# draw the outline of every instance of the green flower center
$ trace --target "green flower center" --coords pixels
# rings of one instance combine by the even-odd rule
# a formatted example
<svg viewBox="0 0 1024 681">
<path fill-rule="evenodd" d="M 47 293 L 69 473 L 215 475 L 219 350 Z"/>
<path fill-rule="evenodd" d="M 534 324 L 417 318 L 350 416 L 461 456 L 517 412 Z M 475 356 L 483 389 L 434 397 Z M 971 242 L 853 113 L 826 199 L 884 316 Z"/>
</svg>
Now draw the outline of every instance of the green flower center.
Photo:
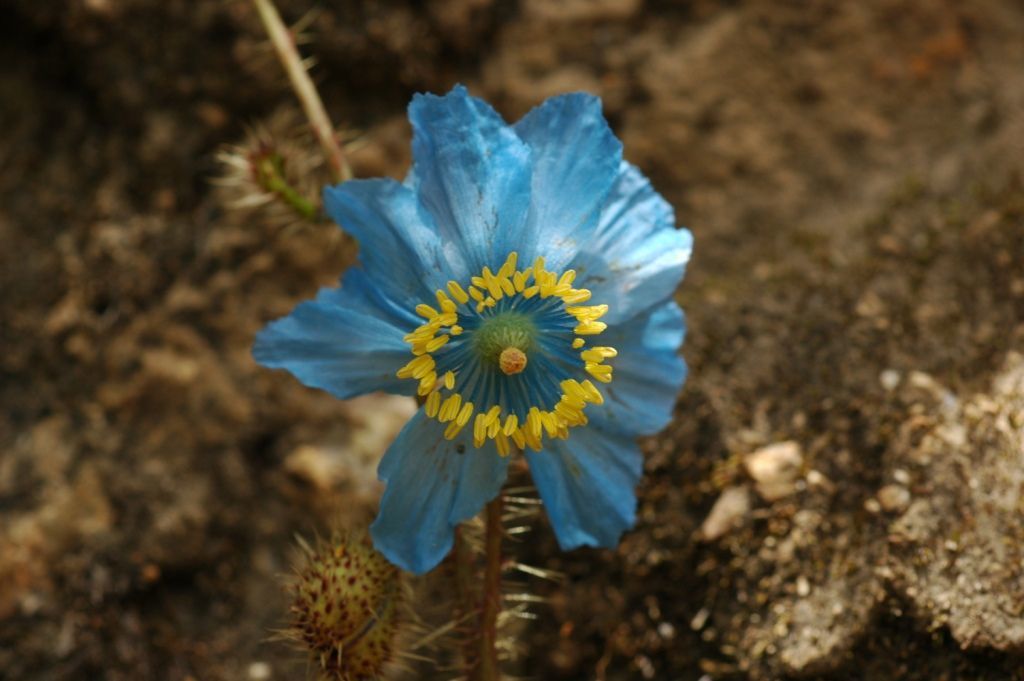
<svg viewBox="0 0 1024 681">
<path fill-rule="evenodd" d="M 537 333 L 537 328 L 530 316 L 519 312 L 509 311 L 486 318 L 473 333 L 472 340 L 474 349 L 482 360 L 499 367 L 507 374 L 518 373 L 522 368 L 517 371 L 509 371 L 509 357 L 519 356 L 525 358 L 533 347 Z"/>
</svg>

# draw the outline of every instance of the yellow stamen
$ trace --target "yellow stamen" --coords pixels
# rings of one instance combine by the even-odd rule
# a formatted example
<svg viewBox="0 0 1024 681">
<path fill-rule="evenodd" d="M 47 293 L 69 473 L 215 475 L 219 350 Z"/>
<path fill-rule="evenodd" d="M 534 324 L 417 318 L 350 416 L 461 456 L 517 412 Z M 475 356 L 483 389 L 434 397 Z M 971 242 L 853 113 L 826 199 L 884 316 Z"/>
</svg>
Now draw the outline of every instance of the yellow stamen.
<svg viewBox="0 0 1024 681">
<path fill-rule="evenodd" d="M 443 335 L 433 339 L 427 343 L 426 342 L 425 348 L 428 353 L 434 352 L 447 343 L 451 338 L 447 335 Z"/>
<path fill-rule="evenodd" d="M 607 328 L 607 324 L 599 321 L 594 321 L 588 320 L 582 322 L 574 328 L 574 333 L 578 335 L 596 335 L 602 333 Z"/>
<path fill-rule="evenodd" d="M 472 402 L 466 402 L 463 406 L 455 420 L 459 425 L 461 427 L 465 426 L 469 421 L 474 411 L 474 406 Z"/>
<path fill-rule="evenodd" d="M 587 362 L 585 365 L 585 370 L 593 376 L 597 380 L 601 382 L 607 383 L 611 382 L 613 368 L 610 366 L 602 364 L 598 364 L 591 362 Z"/>
<path fill-rule="evenodd" d="M 477 413 L 474 423 L 473 429 L 474 435 L 474 443 L 476 447 L 481 447 L 486 438 L 486 415 L 483 413 Z"/>
<path fill-rule="evenodd" d="M 428 319 L 429 320 L 438 315 L 438 311 L 429 305 L 425 304 L 418 304 L 415 309 L 416 313 Z"/>
<path fill-rule="evenodd" d="M 443 436 L 448 440 L 453 440 L 463 428 L 465 424 L 460 424 L 458 420 L 450 422 L 446 428 Z"/>
<path fill-rule="evenodd" d="M 465 304 L 469 301 L 469 296 L 459 283 L 453 280 L 447 283 L 447 287 L 451 295 L 460 304 Z"/>
<path fill-rule="evenodd" d="M 440 393 L 435 391 L 428 396 L 425 405 L 425 413 L 431 418 L 435 417 L 438 413 L 441 397 Z"/>
<path fill-rule="evenodd" d="M 417 392 L 418 395 L 425 396 L 433 390 L 436 384 L 437 379 L 436 372 L 430 371 L 427 375 L 420 379 L 420 383 Z"/>
<path fill-rule="evenodd" d="M 440 409 L 437 419 L 443 423 L 454 419 L 460 409 L 462 399 L 460 394 L 456 393 L 451 395 L 445 400 Z"/>
<path fill-rule="evenodd" d="M 504 432 L 498 432 L 495 438 L 495 442 L 498 452 L 501 457 L 506 457 L 510 454 L 510 450 L 508 438 Z"/>
<path fill-rule="evenodd" d="M 592 295 L 591 291 L 587 289 L 573 289 L 562 297 L 563 301 L 568 304 L 574 304 L 588 301 Z"/>
<path fill-rule="evenodd" d="M 445 424 L 444 437 L 454 439 L 472 420 L 473 444 L 479 449 L 491 438 L 501 456 L 508 456 L 514 447 L 542 451 L 544 438 L 568 438 L 571 428 L 588 424 L 586 408 L 589 404 L 603 404 L 605 399 L 594 383 L 612 381 L 613 367 L 604 362 L 618 355 L 613 347 L 588 344 L 586 337 L 601 334 L 608 326 L 599 320 L 609 309 L 607 305 L 585 305 L 592 295 L 588 289 L 571 287 L 579 275 L 574 269 L 557 272 L 546 270 L 544 257 L 538 257 L 531 266 L 517 271 L 518 253 L 513 250 L 495 271 L 485 266 L 466 286 L 453 279 L 435 293 L 436 303 L 416 305 L 415 310 L 425 321 L 403 337 L 414 356 L 396 372 L 398 377 L 418 380 L 417 394 L 425 398 L 424 409 L 427 416 Z M 478 412 L 465 397 L 465 385 L 455 392 L 461 364 L 439 374 L 434 354 L 450 343 L 454 348 L 457 337 L 467 332 L 460 323 L 460 314 L 472 316 L 472 307 L 481 315 L 489 309 L 506 311 L 505 298 L 513 300 L 519 295 L 525 300 L 537 297 L 551 300 L 546 304 L 563 306 L 564 313 L 575 319 L 574 336 L 563 340 L 579 353 L 580 369 L 591 377 L 583 380 L 568 378 L 560 382 L 561 394 L 550 409 L 543 409 L 538 405 L 528 407 L 526 413 L 502 413 L 502 404 L 483 404 Z M 507 376 L 516 376 L 527 368 L 527 353 L 520 347 L 509 345 L 498 356 L 499 369 Z M 459 351 L 446 353 L 445 357 L 457 358 L 465 356 Z"/>
<path fill-rule="evenodd" d="M 604 403 L 603 395 L 600 392 L 589 380 L 585 380 L 580 383 L 582 388 L 586 391 L 588 401 L 599 405 Z"/>
</svg>

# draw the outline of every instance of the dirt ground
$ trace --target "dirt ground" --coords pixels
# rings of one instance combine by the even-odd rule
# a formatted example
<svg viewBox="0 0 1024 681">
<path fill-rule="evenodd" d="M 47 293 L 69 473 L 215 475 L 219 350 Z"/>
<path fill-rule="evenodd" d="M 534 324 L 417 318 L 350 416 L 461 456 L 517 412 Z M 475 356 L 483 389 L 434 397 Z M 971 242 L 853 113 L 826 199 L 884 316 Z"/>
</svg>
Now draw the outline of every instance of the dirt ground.
<svg viewBox="0 0 1024 681">
<path fill-rule="evenodd" d="M 441 92 L 462 81 L 513 120 L 551 93 L 582 89 L 600 94 L 629 159 L 646 171 L 696 237 L 695 256 L 679 296 L 689 316 L 685 355 L 692 370 L 669 430 L 650 441 L 638 525 L 617 550 L 560 553 L 542 519 L 515 558 L 565 574 L 564 583 L 528 580 L 528 589 L 549 599 L 518 631 L 520 654 L 508 671 L 538 679 L 768 680 L 1024 680 L 1024 130 L 1024 6 L 1017 0 L 870 0 L 863 2 L 736 0 L 468 0 L 323 2 L 280 0 L 287 21 L 310 14 L 303 47 L 360 176 L 403 175 L 409 161 L 405 106 L 413 91 Z M 412 407 L 404 400 L 372 396 L 345 404 L 256 365 L 248 354 L 255 331 L 340 275 L 355 247 L 331 224 L 303 224 L 272 210 L 232 208 L 217 154 L 256 125 L 283 131 L 296 106 L 247 0 L 10 0 L 0 28 L 0 676 L 24 681 L 306 679 L 306 662 L 272 635 L 288 607 L 280 579 L 296 556 L 294 534 L 311 535 L 371 514 L 378 498 L 375 462 Z M 323 170 L 312 166 L 303 177 L 315 187 Z"/>
</svg>

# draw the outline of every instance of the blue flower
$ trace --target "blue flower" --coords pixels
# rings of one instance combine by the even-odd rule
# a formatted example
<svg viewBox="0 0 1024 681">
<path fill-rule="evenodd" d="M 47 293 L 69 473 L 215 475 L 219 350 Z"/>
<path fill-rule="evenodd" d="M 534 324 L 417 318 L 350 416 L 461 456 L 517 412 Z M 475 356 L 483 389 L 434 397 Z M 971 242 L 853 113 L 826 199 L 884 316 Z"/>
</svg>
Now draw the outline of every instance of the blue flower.
<svg viewBox="0 0 1024 681">
<path fill-rule="evenodd" d="M 511 451 L 523 450 L 561 548 L 614 545 L 635 520 L 635 488 L 643 468 L 635 438 L 661 430 L 669 421 L 687 369 L 678 354 L 685 330 L 683 313 L 672 299 L 691 253 L 691 233 L 675 228 L 673 211 L 635 167 L 622 160 L 621 145 L 603 118 L 599 99 L 581 93 L 550 98 L 512 126 L 460 86 L 444 96 L 417 95 L 410 106 L 414 164 L 404 184 L 388 179 L 353 180 L 324 190 L 326 210 L 360 243 L 359 265 L 345 273 L 340 289 L 326 289 L 259 333 L 253 356 L 266 367 L 287 369 L 303 383 L 345 399 L 374 390 L 419 395 L 424 404 L 386 452 L 378 471 L 386 487 L 371 533 L 376 547 L 394 563 L 417 574 L 433 569 L 451 549 L 455 526 L 477 514 L 501 490 Z"/>
</svg>

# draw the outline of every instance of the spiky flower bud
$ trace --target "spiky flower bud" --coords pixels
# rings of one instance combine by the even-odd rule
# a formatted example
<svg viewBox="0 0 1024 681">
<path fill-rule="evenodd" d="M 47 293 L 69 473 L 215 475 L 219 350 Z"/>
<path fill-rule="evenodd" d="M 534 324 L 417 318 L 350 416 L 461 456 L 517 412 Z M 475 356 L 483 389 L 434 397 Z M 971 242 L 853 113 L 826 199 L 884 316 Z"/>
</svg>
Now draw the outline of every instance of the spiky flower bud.
<svg viewBox="0 0 1024 681">
<path fill-rule="evenodd" d="M 379 678 L 383 669 L 396 658 L 396 638 L 403 620 L 405 592 L 400 571 L 375 550 L 366 538 L 348 539 L 323 544 L 311 551 L 293 586 L 292 637 L 308 650 L 321 670 L 321 679 L 332 681 L 356 681 Z"/>
</svg>

